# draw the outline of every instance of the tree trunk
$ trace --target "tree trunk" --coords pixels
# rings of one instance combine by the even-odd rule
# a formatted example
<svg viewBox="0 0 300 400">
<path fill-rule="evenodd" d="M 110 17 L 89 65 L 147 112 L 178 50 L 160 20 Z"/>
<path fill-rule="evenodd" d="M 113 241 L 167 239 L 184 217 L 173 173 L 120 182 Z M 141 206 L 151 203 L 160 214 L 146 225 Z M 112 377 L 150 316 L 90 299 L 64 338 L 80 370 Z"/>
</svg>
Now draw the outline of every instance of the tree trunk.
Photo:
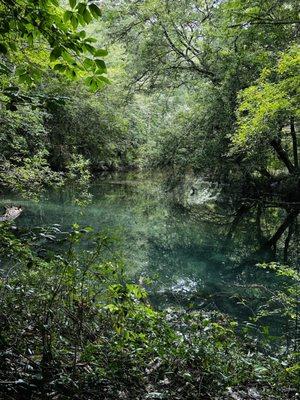
<svg viewBox="0 0 300 400">
<path fill-rule="evenodd" d="M 291 224 L 289 227 L 287 236 L 285 240 L 284 249 L 284 257 L 283 259 L 286 264 L 288 261 L 288 252 L 290 243 L 293 233 L 293 225 L 295 224 Z"/>
<path fill-rule="evenodd" d="M 225 240 L 223 248 L 225 248 L 228 244 L 232 238 L 235 231 L 238 225 L 243 218 L 251 208 L 252 208 L 253 204 L 242 204 L 239 209 L 238 209 L 234 219 L 230 225 L 229 231 L 228 232 L 225 238 Z"/>
<path fill-rule="evenodd" d="M 272 237 L 271 237 L 263 247 L 266 248 L 276 247 L 276 245 L 278 241 L 281 237 L 285 231 L 294 221 L 298 215 L 299 214 L 299 210 L 295 209 L 297 210 L 292 210 L 287 216 L 283 222 Z"/>
<path fill-rule="evenodd" d="M 295 129 L 295 126 L 294 117 L 291 117 L 290 127 L 291 127 L 290 133 L 291 133 L 293 145 L 293 151 L 294 165 L 296 170 L 300 169 L 299 168 L 298 152 L 297 141 L 297 137 Z"/>
<path fill-rule="evenodd" d="M 286 151 L 283 148 L 279 139 L 274 139 L 270 142 L 272 146 L 277 154 L 278 158 L 284 163 L 288 170 L 290 174 L 293 174 L 295 171 L 295 167 L 290 160 L 288 156 Z"/>
<path fill-rule="evenodd" d="M 258 203 L 256 211 L 256 228 L 257 238 L 259 242 L 262 242 L 264 240 L 263 233 L 261 225 L 262 206 L 261 204 L 262 203 Z"/>
</svg>

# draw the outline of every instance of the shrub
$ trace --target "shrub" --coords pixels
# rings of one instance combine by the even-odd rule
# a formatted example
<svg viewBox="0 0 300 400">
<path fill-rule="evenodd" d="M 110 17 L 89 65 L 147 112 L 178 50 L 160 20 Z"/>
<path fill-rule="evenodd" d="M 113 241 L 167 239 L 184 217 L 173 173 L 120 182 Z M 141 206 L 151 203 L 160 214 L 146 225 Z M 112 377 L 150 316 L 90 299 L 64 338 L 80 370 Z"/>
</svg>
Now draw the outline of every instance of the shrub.
<svg viewBox="0 0 300 400">
<path fill-rule="evenodd" d="M 10 224 L 3 224 L 0 230 L 2 267 L 0 285 L 0 321 L 1 325 L 0 346 L 0 378 L 6 385 L 0 385 L 1 398 L 39 399 L 43 397 L 57 399 L 207 399 L 226 398 L 227 394 L 255 391 L 266 399 L 293 398 L 296 370 L 287 357 L 271 357 L 258 352 L 251 343 L 237 334 L 237 323 L 216 312 L 207 313 L 203 311 L 188 312 L 180 310 L 168 309 L 162 312 L 155 311 L 148 302 L 145 289 L 129 281 L 125 274 L 122 262 L 107 252 L 114 242 L 105 234 L 94 234 L 90 228 L 80 229 L 76 224 L 69 233 L 54 235 L 40 231 L 31 234 L 12 231 Z M 43 237 L 43 247 L 38 244 Z M 53 241 L 57 242 L 53 252 Z"/>
</svg>

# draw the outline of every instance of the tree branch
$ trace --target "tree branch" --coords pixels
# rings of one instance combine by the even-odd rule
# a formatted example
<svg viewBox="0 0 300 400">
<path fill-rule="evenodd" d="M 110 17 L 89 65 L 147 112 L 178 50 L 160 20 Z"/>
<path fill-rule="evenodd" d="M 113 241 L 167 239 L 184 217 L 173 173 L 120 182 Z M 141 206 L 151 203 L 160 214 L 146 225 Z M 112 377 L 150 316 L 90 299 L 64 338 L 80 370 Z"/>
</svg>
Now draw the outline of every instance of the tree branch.
<svg viewBox="0 0 300 400">
<path fill-rule="evenodd" d="M 185 53 L 175 45 L 168 32 L 165 26 L 161 23 L 160 24 L 163 30 L 164 35 L 167 40 L 167 41 L 174 52 L 181 57 L 191 65 L 193 69 L 200 73 L 201 74 L 211 78 L 215 76 L 212 72 L 206 69 L 203 69 L 195 63 L 193 59 L 191 58 Z"/>
<path fill-rule="evenodd" d="M 267 241 L 263 247 L 267 247 L 265 248 L 271 247 L 275 247 L 278 241 L 281 237 L 285 231 L 293 222 L 298 215 L 299 213 L 299 209 L 294 209 L 289 213 L 283 222 L 271 238 Z"/>
</svg>

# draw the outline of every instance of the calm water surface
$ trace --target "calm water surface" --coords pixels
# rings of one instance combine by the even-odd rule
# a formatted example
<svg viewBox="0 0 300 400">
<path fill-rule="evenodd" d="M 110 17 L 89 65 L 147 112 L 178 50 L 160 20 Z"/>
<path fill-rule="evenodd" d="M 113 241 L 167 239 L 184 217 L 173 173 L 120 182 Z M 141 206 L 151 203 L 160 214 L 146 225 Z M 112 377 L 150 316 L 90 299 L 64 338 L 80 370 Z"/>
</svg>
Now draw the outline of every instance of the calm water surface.
<svg viewBox="0 0 300 400">
<path fill-rule="evenodd" d="M 142 281 L 144 276 L 152 278 L 153 282 L 151 289 L 153 301 L 158 304 L 175 303 L 187 306 L 203 306 L 228 312 L 238 317 L 251 313 L 251 307 L 240 304 L 245 291 L 244 284 L 271 279 L 266 273 L 261 271 L 255 266 L 258 260 L 254 255 L 259 245 L 257 234 L 257 216 L 253 213 L 240 220 L 234 230 L 232 224 L 238 207 L 229 199 L 220 196 L 218 187 L 202 180 L 185 180 L 179 184 L 174 184 L 162 174 L 148 175 L 140 173 L 103 174 L 92 186 L 93 201 L 85 209 L 74 205 L 72 201 L 74 193 L 71 189 L 49 194 L 47 199 L 37 203 L 11 198 L 2 198 L 0 203 L 17 202 L 25 206 L 25 211 L 15 224 L 25 226 L 41 226 L 49 224 L 59 224 L 63 230 L 75 222 L 83 226 L 91 226 L 98 230 L 105 231 L 109 230 L 121 238 L 118 249 L 125 259 L 128 271 L 137 280 Z M 272 221 L 280 220 L 282 211 L 274 210 L 262 221 L 264 231 L 272 235 Z"/>
</svg>

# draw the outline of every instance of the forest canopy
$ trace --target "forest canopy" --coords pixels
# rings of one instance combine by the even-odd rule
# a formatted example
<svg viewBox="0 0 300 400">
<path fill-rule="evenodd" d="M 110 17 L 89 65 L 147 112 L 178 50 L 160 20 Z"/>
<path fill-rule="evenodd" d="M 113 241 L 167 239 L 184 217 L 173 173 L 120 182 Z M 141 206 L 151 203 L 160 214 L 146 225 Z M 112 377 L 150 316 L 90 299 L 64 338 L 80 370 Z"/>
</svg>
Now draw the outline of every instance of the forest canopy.
<svg viewBox="0 0 300 400">
<path fill-rule="evenodd" d="M 74 154 L 88 160 L 92 170 L 168 166 L 182 171 L 192 169 L 219 180 L 255 180 L 259 176 L 271 176 L 275 179 L 281 173 L 299 174 L 297 129 L 299 124 L 298 98 L 299 88 L 298 4 L 294 1 L 265 1 L 259 5 L 254 1 L 153 1 L 86 2 L 20 1 L 1 1 L 1 74 L 2 118 L 8 121 L 19 116 L 27 127 L 10 126 L 11 134 L 10 143 L 23 141 L 23 149 L 31 147 L 36 155 L 43 153 L 42 157 L 52 170 L 64 171 Z M 23 154 L 4 149 L 5 161 L 12 165 L 16 159 L 22 164 Z M 19 138 L 20 129 L 30 130 L 25 141 L 23 132 Z M 33 119 L 41 124 L 40 128 L 33 124 Z M 263 152 L 255 151 L 263 143 Z"/>
</svg>

